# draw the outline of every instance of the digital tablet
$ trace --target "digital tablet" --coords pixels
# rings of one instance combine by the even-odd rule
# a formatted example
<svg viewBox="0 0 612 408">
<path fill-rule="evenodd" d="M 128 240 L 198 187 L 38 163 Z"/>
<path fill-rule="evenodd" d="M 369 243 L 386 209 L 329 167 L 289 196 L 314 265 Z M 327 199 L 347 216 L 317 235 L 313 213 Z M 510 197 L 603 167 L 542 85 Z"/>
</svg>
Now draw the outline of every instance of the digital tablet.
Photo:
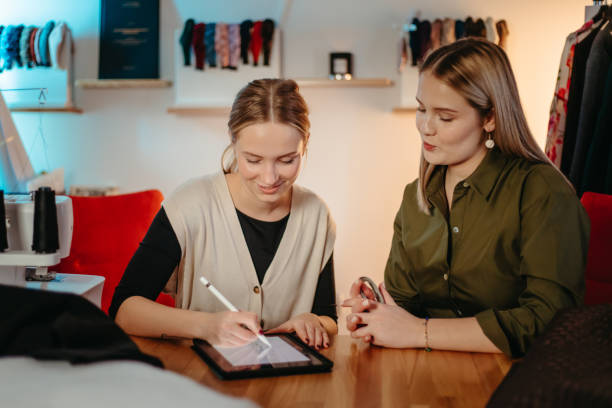
<svg viewBox="0 0 612 408">
<path fill-rule="evenodd" d="M 244 346 L 236 347 L 225 347 L 213 346 L 204 340 L 194 339 L 192 347 L 196 352 L 213 370 L 217 376 L 223 379 L 235 379 L 312 373 L 329 372 L 333 366 L 333 362 L 300 341 L 298 337 L 292 334 L 281 333 L 266 336 L 272 347 L 265 347 L 257 340 Z"/>
</svg>

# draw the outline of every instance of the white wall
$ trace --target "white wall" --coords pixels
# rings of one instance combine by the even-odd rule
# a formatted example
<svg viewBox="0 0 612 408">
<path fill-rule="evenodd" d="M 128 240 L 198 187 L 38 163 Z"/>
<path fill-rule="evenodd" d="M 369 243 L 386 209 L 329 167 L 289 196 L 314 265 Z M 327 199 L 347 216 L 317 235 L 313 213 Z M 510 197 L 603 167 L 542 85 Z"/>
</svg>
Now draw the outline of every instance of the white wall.
<svg viewBox="0 0 612 408">
<path fill-rule="evenodd" d="M 544 144 L 549 108 L 565 35 L 583 24 L 585 0 L 495 0 L 437 1 L 433 2 L 396 0 L 293 0 L 284 32 L 284 66 L 287 77 L 321 77 L 327 75 L 329 51 L 349 51 L 354 53 L 354 72 L 356 77 L 389 77 L 396 80 L 396 33 L 392 26 L 402 23 L 418 6 L 424 18 L 476 16 L 507 19 L 510 31 L 508 51 L 514 68 L 527 117 L 540 146 Z M 312 134 L 308 160 L 299 182 L 316 191 L 327 201 L 336 220 L 338 235 L 335 253 L 338 295 L 343 298 L 351 281 L 363 274 L 381 281 L 392 234 L 392 222 L 400 202 L 404 185 L 416 177 L 420 145 L 413 114 L 395 115 L 389 111 L 400 102 L 399 86 L 379 89 L 302 89 L 311 110 Z M 166 114 L 166 108 L 173 104 L 173 90 L 169 88 L 132 90 L 76 90 L 76 103 L 85 110 L 83 115 L 14 113 L 14 118 L 36 170 L 65 167 L 67 184 L 116 184 L 124 191 L 158 188 L 166 195 L 187 178 L 218 170 L 220 155 L 227 142 L 225 117 L 194 117 Z M 97 77 L 98 51 L 99 3 L 94 1 L 67 0 L 15 2 L 2 0 L 0 24 L 23 23 L 43 25 L 47 19 L 66 19 L 72 28 L 76 41 L 76 79 Z M 280 17 L 284 0 L 257 1 L 237 0 L 223 2 L 190 0 L 161 0 L 161 76 L 173 80 L 172 34 L 189 17 L 209 21 L 240 21 L 245 18 Z M 37 133 L 40 118 L 47 148 L 45 153 Z"/>
</svg>

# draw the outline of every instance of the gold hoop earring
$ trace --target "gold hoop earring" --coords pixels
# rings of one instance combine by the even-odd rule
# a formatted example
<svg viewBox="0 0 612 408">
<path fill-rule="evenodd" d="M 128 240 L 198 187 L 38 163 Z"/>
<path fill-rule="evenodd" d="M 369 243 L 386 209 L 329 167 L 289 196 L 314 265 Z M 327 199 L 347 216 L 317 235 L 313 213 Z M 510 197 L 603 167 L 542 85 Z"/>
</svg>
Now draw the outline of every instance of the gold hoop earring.
<svg viewBox="0 0 612 408">
<path fill-rule="evenodd" d="M 485 142 L 485 147 L 492 150 L 495 145 L 495 143 L 492 137 L 492 133 L 490 131 L 488 134 L 488 138 Z"/>
</svg>

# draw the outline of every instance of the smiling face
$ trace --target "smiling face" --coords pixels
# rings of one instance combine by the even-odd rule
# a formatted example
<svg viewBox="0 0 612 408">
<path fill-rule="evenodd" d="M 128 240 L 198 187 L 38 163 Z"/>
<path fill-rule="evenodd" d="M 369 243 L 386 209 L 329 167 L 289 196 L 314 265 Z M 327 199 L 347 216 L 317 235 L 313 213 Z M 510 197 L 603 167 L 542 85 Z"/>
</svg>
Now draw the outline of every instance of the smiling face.
<svg viewBox="0 0 612 408">
<path fill-rule="evenodd" d="M 297 129 L 289 125 L 273 122 L 266 122 L 247 126 L 240 131 L 234 144 L 234 151 L 237 162 L 238 176 L 244 191 L 253 199 L 262 202 L 273 204 L 279 202 L 290 194 L 291 187 L 298 176 L 305 147 L 305 139 Z"/>
<path fill-rule="evenodd" d="M 486 153 L 486 148 L 483 142 L 483 131 L 491 133 L 494 129 L 494 119 L 483 120 L 479 112 L 469 104 L 467 100 L 455 90 L 434 76 L 427 70 L 420 75 L 417 93 L 418 107 L 416 117 L 416 124 L 423 143 L 422 147 L 423 155 L 426 161 L 434 165 L 447 165 L 451 167 L 470 169 L 467 176 L 476 168 Z"/>
</svg>

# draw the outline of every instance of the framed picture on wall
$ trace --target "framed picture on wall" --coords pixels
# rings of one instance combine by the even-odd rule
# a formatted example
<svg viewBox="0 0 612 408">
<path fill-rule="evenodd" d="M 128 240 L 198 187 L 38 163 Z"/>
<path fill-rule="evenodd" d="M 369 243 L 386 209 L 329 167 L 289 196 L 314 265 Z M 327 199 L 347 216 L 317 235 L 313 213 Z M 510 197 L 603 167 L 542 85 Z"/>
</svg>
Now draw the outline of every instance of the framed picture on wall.
<svg viewBox="0 0 612 408">
<path fill-rule="evenodd" d="M 347 80 L 352 79 L 352 54 L 347 52 L 334 52 L 330 54 L 330 79 Z"/>
<path fill-rule="evenodd" d="M 134 1 L 130 0 L 101 0 L 100 43 L 99 68 L 98 79 L 121 79 L 148 78 L 155 79 L 159 78 L 159 0 Z"/>
</svg>

